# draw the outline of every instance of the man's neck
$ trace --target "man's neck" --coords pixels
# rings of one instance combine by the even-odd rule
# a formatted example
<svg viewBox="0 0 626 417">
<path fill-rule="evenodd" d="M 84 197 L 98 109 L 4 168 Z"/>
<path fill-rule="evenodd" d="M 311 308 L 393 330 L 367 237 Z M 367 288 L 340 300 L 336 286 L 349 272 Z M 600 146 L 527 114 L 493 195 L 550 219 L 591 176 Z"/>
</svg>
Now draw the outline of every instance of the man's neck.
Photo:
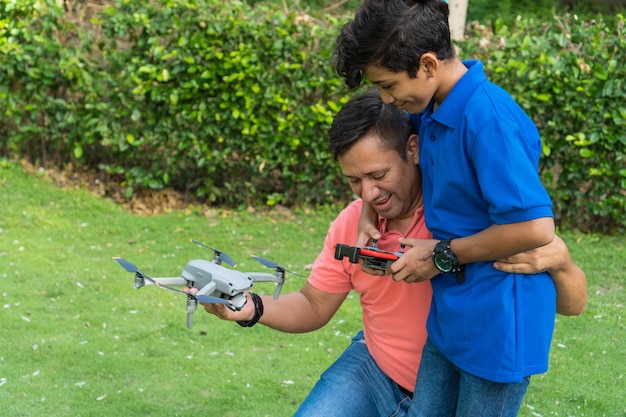
<svg viewBox="0 0 626 417">
<path fill-rule="evenodd" d="M 423 206 L 423 199 L 421 189 L 419 195 L 415 198 L 415 203 L 412 209 L 405 215 L 398 216 L 392 219 L 387 219 L 387 223 L 386 227 L 387 231 L 394 230 L 400 232 L 401 234 L 406 235 L 415 217 L 415 212 Z"/>
</svg>

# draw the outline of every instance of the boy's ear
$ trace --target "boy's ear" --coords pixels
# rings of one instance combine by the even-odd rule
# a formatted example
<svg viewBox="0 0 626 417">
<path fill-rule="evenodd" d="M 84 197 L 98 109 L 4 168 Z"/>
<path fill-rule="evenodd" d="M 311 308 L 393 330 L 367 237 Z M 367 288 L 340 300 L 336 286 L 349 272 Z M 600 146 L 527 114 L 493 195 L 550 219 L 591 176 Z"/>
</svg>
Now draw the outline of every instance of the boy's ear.
<svg viewBox="0 0 626 417">
<path fill-rule="evenodd" d="M 439 61 L 435 53 L 431 52 L 428 52 L 423 54 L 420 58 L 420 67 L 428 77 L 433 77 L 437 70 L 439 65 Z"/>
<path fill-rule="evenodd" d="M 417 134 L 412 134 L 409 138 L 407 142 L 407 157 L 413 162 L 417 165 L 419 162 L 419 138 Z"/>
</svg>

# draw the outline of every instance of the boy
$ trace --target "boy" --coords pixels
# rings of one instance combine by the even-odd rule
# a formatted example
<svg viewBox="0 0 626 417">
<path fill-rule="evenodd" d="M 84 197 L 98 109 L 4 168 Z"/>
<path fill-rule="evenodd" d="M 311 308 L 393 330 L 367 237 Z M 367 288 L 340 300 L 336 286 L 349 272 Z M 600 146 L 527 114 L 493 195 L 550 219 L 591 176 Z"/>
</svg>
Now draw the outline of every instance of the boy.
<svg viewBox="0 0 626 417">
<path fill-rule="evenodd" d="M 441 0 L 367 0 L 339 35 L 336 53 L 337 71 L 351 88 L 357 88 L 365 77 L 379 88 L 383 100 L 409 112 L 418 131 L 426 224 L 434 240 L 403 239 L 403 243 L 413 247 L 390 268 L 393 278 L 410 282 L 432 280 L 433 298 L 427 325 L 428 339 L 424 349 L 411 409 L 412 416 L 516 416 L 531 375 L 546 372 L 555 312 L 555 288 L 547 274 L 524 275 L 503 273 L 493 268 L 493 260 L 542 246 L 554 240 L 554 227 L 550 199 L 537 174 L 542 142 L 534 123 L 504 90 L 487 81 L 481 62 L 475 61 L 463 62 L 456 57 L 450 37 L 447 4 Z"/>
</svg>

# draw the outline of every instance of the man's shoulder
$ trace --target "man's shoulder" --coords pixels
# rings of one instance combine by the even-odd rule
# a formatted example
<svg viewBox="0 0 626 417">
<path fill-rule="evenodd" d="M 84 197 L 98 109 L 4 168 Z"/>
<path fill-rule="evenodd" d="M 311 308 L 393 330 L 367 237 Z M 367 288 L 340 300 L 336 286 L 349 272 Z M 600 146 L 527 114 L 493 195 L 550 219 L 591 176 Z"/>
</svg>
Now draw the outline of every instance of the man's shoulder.
<svg viewBox="0 0 626 417">
<path fill-rule="evenodd" d="M 358 233 L 358 225 L 363 203 L 361 199 L 356 199 L 343 208 L 331 224 L 329 232 L 331 233 L 348 234 Z"/>
<path fill-rule="evenodd" d="M 342 218 L 346 217 L 350 217 L 355 214 L 354 213 L 358 212 L 360 216 L 361 209 L 362 211 L 363 201 L 360 199 L 356 199 L 351 202 L 345 207 L 341 210 L 336 219 L 340 219 L 345 220 Z"/>
</svg>

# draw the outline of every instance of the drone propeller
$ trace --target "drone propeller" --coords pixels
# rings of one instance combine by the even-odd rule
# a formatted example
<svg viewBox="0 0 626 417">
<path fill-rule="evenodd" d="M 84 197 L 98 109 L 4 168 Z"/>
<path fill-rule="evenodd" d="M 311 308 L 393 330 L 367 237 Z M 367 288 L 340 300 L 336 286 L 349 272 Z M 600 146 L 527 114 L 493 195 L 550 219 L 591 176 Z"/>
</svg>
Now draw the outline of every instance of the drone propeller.
<svg viewBox="0 0 626 417">
<path fill-rule="evenodd" d="M 200 246 L 204 247 L 213 251 L 216 257 L 225 262 L 232 267 L 236 267 L 236 265 L 234 261 L 230 256 L 223 252 L 216 249 L 210 247 L 200 242 L 190 239 L 190 242 Z"/>
<path fill-rule="evenodd" d="M 158 287 L 180 293 L 185 294 L 186 296 L 196 300 L 201 303 L 208 304 L 221 304 L 232 305 L 232 301 L 214 296 L 204 295 L 199 295 L 191 294 L 181 290 L 165 285 L 161 284 L 156 280 L 151 278 L 141 271 L 137 266 L 122 258 L 114 257 L 114 259 L 128 272 L 134 273 L 142 279 L 146 280 Z"/>
<path fill-rule="evenodd" d="M 197 295 L 187 294 L 190 295 L 194 298 L 200 303 L 205 304 L 223 304 L 228 306 L 232 306 L 234 304 L 229 300 L 213 296 L 205 295 Z"/>
<path fill-rule="evenodd" d="M 253 257 L 265 266 L 269 268 L 274 268 L 280 271 L 288 272 L 295 275 L 302 277 L 304 277 L 304 276 L 295 272 L 291 271 L 290 271 L 279 265 L 275 262 L 255 255 L 252 255 Z"/>
<path fill-rule="evenodd" d="M 144 279 L 150 282 L 156 286 L 165 289 L 186 294 L 185 292 L 169 286 L 164 285 L 153 279 L 148 276 L 140 270 L 139 270 L 137 266 L 122 258 L 114 257 L 115 260 L 127 271 L 136 274 L 139 278 Z"/>
</svg>

